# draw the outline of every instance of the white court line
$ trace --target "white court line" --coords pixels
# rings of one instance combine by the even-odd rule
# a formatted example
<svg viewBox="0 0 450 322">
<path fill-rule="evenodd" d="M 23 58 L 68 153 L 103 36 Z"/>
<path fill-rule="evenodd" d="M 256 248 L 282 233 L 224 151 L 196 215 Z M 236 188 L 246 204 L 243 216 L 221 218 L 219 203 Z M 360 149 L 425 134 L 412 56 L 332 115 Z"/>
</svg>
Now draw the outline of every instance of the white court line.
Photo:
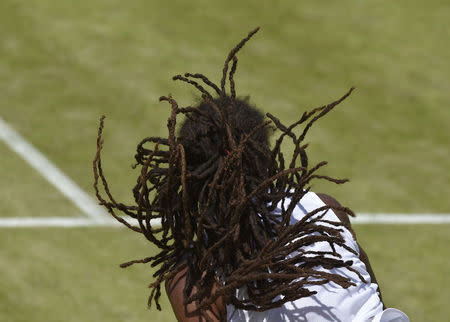
<svg viewBox="0 0 450 322">
<path fill-rule="evenodd" d="M 93 220 L 89 218 L 79 218 L 57 217 L 40 218 L 36 217 L 18 217 L 14 218 L 4 218 L 0 219 L 0 227 L 9 228 L 32 227 L 77 227 L 92 226 L 101 223 L 100 221 Z"/>
<path fill-rule="evenodd" d="M 17 217 L 13 218 L 0 218 L 0 228 L 10 228 L 33 227 L 91 227 L 95 226 L 98 227 L 102 226 L 109 227 L 124 227 L 124 225 L 115 220 L 105 220 L 101 221 L 88 218 L 79 218 L 57 217 L 37 218 L 39 217 Z M 123 218 L 129 223 L 133 225 L 138 226 L 137 221 L 129 218 Z M 160 226 L 160 220 L 151 220 L 152 226 L 156 227 Z"/>
<path fill-rule="evenodd" d="M 94 226 L 115 227 L 123 227 L 123 225 L 115 220 L 101 221 L 85 218 L 51 217 L 46 218 L 28 217 L 16 217 L 14 218 L 0 218 L 0 228 L 40 227 L 90 227 Z M 352 219 L 352 223 L 357 224 L 446 224 L 450 223 L 450 214 L 366 214 L 362 214 Z M 126 217 L 127 222 L 138 226 L 137 221 Z M 156 220 L 152 220 L 152 226 L 156 227 L 160 226 L 160 221 Z"/>
<path fill-rule="evenodd" d="M 58 168 L 54 165 L 41 153 L 29 143 L 0 117 L 0 139 L 4 141 L 10 148 L 18 154 L 64 195 L 70 200 L 89 217 L 93 220 L 98 221 L 110 220 L 105 211 L 88 195 L 80 188 L 67 176 Z"/>
<path fill-rule="evenodd" d="M 357 224 L 435 224 L 450 223 L 450 214 L 361 214 L 357 214 L 355 218 L 351 218 L 351 222 Z"/>
</svg>

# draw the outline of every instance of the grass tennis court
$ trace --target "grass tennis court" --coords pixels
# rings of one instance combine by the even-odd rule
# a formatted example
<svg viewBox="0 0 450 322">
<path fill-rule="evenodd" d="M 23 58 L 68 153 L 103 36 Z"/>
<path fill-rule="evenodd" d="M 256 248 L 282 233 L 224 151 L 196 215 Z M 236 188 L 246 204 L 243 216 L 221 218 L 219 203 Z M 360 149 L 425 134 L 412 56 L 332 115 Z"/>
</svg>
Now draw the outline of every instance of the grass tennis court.
<svg viewBox="0 0 450 322">
<path fill-rule="evenodd" d="M 164 135 L 169 108 L 166 104 L 158 103 L 159 96 L 171 93 L 181 104 L 188 105 L 198 99 L 192 88 L 170 80 L 173 75 L 186 72 L 201 72 L 218 81 L 226 53 L 255 25 L 263 28 L 240 53 L 236 78 L 238 95 L 250 95 L 252 102 L 263 110 L 278 115 L 285 124 L 297 119 L 303 111 L 329 102 L 341 96 L 352 86 L 357 86 L 356 92 L 309 133 L 309 154 L 312 161 L 329 160 L 325 174 L 350 178 L 351 182 L 341 186 L 318 182 L 312 186 L 314 190 L 328 193 L 358 213 L 450 213 L 449 137 L 447 125 L 450 120 L 449 22 L 450 6 L 442 1 L 388 1 L 299 3 L 295 1 L 265 4 L 260 1 L 199 1 L 193 2 L 93 1 L 76 3 L 51 0 L 35 1 L 1 0 L 0 5 L 0 116 L 88 193 L 92 195 L 92 164 L 98 120 L 101 114 L 106 114 L 103 157 L 105 170 L 116 198 L 128 202 L 137 173 L 131 169 L 136 145 L 141 138 L 150 135 Z M 133 233 L 119 228 L 26 228 L 8 229 L 0 227 L 0 272 L 0 321 L 173 321 L 173 315 L 163 301 L 163 312 L 146 309 L 147 285 L 151 280 L 151 270 L 143 265 L 121 270 L 118 263 L 151 254 L 154 248 Z M 387 305 L 401 308 L 415 321 L 444 321 L 449 315 L 449 262 L 445 255 L 450 239 L 450 225 L 399 225 L 358 225 L 356 229 L 361 243 L 369 254 Z M 82 217 L 82 212 L 0 141 L 0 217 Z"/>
</svg>

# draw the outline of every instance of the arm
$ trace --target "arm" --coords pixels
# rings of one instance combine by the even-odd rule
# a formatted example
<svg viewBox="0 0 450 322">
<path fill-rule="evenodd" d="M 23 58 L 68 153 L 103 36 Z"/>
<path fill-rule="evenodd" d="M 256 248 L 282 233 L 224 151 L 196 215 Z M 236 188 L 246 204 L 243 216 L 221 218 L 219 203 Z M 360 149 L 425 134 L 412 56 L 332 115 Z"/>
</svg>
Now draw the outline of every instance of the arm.
<svg viewBox="0 0 450 322">
<path fill-rule="evenodd" d="M 207 321 L 218 322 L 221 320 L 218 318 L 226 316 L 226 309 L 222 298 L 218 298 L 216 302 L 211 305 L 211 310 L 198 314 L 191 313 L 197 309 L 197 305 L 195 302 L 185 305 L 184 300 L 184 292 L 183 292 L 186 282 L 186 275 L 188 267 L 181 271 L 170 280 L 166 281 L 166 291 L 176 317 L 179 322 L 202 322 Z M 214 293 L 217 288 L 216 284 L 214 284 L 212 292 Z M 196 293 L 196 288 L 194 287 L 191 295 Z"/>
<path fill-rule="evenodd" d="M 366 253 L 357 241 L 360 253 L 359 258 L 365 265 L 368 272 L 371 278 L 371 281 L 378 285 L 378 291 L 381 302 L 383 302 L 381 293 L 379 285 L 377 282 L 375 275 L 372 268 L 368 257 Z M 348 216 L 344 211 L 337 210 L 333 210 L 338 218 L 344 225 L 350 231 L 356 241 L 356 235 L 353 230 Z M 326 194 L 318 193 L 319 198 L 323 201 L 326 205 L 336 207 L 341 207 L 340 203 L 332 197 Z M 384 308 L 384 302 L 383 305 Z"/>
</svg>

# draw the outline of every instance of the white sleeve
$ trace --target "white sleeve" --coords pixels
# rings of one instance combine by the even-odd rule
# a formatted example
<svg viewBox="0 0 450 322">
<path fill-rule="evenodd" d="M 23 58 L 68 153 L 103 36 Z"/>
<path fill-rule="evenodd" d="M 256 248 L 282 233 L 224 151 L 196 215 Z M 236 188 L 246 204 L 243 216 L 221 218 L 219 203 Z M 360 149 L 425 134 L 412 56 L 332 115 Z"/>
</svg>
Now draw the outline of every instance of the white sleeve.
<svg viewBox="0 0 450 322">
<path fill-rule="evenodd" d="M 376 315 L 372 321 L 373 322 L 410 322 L 409 318 L 406 314 L 399 310 L 394 308 L 388 308 Z"/>
</svg>

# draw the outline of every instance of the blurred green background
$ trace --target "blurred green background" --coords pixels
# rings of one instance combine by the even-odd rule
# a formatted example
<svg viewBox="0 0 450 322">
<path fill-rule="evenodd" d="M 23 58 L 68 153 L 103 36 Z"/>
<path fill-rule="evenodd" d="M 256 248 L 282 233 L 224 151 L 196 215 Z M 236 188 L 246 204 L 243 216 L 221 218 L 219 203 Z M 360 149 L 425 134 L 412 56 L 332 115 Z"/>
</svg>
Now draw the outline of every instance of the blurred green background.
<svg viewBox="0 0 450 322">
<path fill-rule="evenodd" d="M 0 5 L 0 116 L 86 191 L 92 194 L 92 162 L 99 116 L 107 115 L 105 127 L 104 168 L 114 195 L 125 202 L 131 201 L 131 189 L 138 174 L 131 169 L 136 144 L 147 135 L 165 135 L 169 106 L 158 102 L 159 96 L 170 94 L 183 106 L 198 101 L 198 94 L 193 88 L 170 80 L 173 75 L 186 72 L 200 72 L 219 82 L 224 60 L 230 49 L 256 25 L 262 30 L 240 51 L 236 78 L 238 95 L 246 96 L 263 111 L 277 115 L 285 124 L 296 120 L 304 110 L 328 103 L 341 96 L 352 86 L 358 87 L 355 93 L 312 129 L 308 137 L 310 158 L 315 161 L 326 160 L 330 162 L 324 173 L 337 177 L 349 177 L 351 182 L 341 186 L 320 182 L 313 183 L 313 190 L 329 193 L 356 212 L 385 213 L 450 213 L 449 186 L 450 57 L 450 3 L 446 1 L 284 1 L 279 3 L 256 1 L 109 1 L 1 0 Z M 148 256 L 155 250 L 139 236 L 121 228 L 0 228 L 0 321 L 172 321 L 174 317 L 165 301 L 162 312 L 146 309 L 147 284 L 151 281 L 151 270 L 143 265 L 121 270 L 117 265 L 126 260 Z M 387 305 L 402 309 L 415 321 L 444 321 L 450 316 L 448 283 L 450 264 L 445 255 L 450 239 L 450 225 L 356 225 L 359 241 L 369 254 Z M 81 215 L 78 209 L 0 141 L 0 217 L 76 217 Z"/>
</svg>

